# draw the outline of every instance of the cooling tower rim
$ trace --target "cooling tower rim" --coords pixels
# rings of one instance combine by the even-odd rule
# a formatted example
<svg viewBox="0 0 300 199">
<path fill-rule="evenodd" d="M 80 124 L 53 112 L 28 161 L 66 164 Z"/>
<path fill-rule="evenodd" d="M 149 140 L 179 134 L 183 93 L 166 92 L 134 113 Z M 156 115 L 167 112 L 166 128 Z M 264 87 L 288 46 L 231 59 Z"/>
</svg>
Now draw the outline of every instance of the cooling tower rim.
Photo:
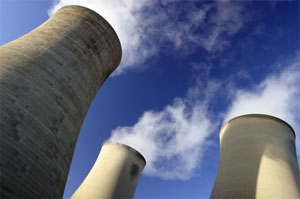
<svg viewBox="0 0 300 199">
<path fill-rule="evenodd" d="M 114 34 L 117 41 L 119 45 L 120 49 L 120 58 L 118 59 L 119 61 L 116 65 L 117 67 L 120 63 L 122 58 L 122 45 L 117 33 L 110 23 L 103 17 L 100 14 L 93 10 L 89 8 L 79 5 L 67 5 L 65 6 L 64 6 L 57 10 L 56 12 L 63 9 L 72 8 L 77 8 L 75 7 L 80 8 L 86 10 L 92 13 L 99 18 L 105 22 L 106 22 L 106 23 L 110 28 Z"/>
<path fill-rule="evenodd" d="M 291 125 L 285 121 L 277 117 L 271 115 L 263 114 L 243 114 L 245 115 L 241 115 L 233 118 L 224 123 L 219 133 L 220 135 L 224 128 L 226 126 L 233 121 L 239 119 L 248 117 L 252 117 L 259 118 L 257 117 L 271 119 L 284 124 L 290 128 L 295 138 L 295 132 Z"/>
<path fill-rule="evenodd" d="M 120 143 L 116 142 L 112 142 L 108 141 L 107 143 L 106 141 L 103 145 L 103 146 L 106 145 L 115 145 L 119 146 L 128 150 L 134 154 L 142 160 L 145 164 L 146 166 L 146 160 L 142 154 L 135 149 L 125 144 Z"/>
</svg>

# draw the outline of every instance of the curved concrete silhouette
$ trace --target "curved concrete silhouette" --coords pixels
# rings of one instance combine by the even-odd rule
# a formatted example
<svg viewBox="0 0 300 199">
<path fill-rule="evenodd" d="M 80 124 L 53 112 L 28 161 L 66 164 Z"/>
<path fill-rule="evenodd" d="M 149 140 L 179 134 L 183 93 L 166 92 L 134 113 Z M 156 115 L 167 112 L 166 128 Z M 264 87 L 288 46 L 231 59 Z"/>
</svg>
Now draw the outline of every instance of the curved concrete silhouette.
<svg viewBox="0 0 300 199">
<path fill-rule="evenodd" d="M 1 198 L 58 198 L 62 197 L 74 149 L 81 126 L 90 104 L 104 81 L 118 66 L 121 58 L 121 45 L 115 32 L 108 22 L 92 10 L 79 6 L 67 6 L 59 10 L 48 20 L 33 31 L 18 39 L 0 47 L 0 78 L 1 148 Z"/>
<path fill-rule="evenodd" d="M 282 120 L 271 116 L 259 114 L 250 114 L 237 117 L 227 122 L 222 128 L 220 132 L 220 154 L 219 165 L 216 180 L 211 195 L 211 199 L 224 198 L 228 198 L 232 199 L 239 198 L 252 198 L 293 199 L 300 198 L 300 178 L 295 145 L 295 134 L 291 126 Z"/>
<path fill-rule="evenodd" d="M 83 199 L 88 198 L 92 199 L 107 198 L 124 198 L 128 199 L 134 197 L 135 191 L 140 175 L 142 171 L 145 166 L 146 162 L 143 156 L 138 152 L 132 148 L 126 145 L 117 143 L 111 143 L 109 142 L 104 144 L 96 161 L 93 167 L 86 178 L 79 187 L 76 191 L 71 198 L 78 199 Z"/>
</svg>

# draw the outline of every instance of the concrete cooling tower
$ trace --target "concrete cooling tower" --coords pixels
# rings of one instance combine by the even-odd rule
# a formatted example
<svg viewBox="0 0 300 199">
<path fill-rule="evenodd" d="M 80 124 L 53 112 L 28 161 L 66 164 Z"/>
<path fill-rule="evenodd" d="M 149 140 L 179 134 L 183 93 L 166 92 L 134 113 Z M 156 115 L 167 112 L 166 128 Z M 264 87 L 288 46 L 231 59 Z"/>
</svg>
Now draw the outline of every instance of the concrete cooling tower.
<svg viewBox="0 0 300 199">
<path fill-rule="evenodd" d="M 211 199 L 224 198 L 236 199 L 239 198 L 284 199 L 300 199 L 300 178 L 295 145 L 295 134 L 290 125 L 279 119 L 268 115 L 252 114 L 237 117 L 227 122 L 222 128 L 220 132 L 220 154 L 219 165 L 216 180 L 211 195 Z"/>
<path fill-rule="evenodd" d="M 93 167 L 88 175 L 78 189 L 71 198 L 78 199 L 83 199 L 88 198 L 92 199 L 109 198 L 133 198 L 138 181 L 141 173 L 146 163 L 144 157 L 138 152 L 132 148 L 126 145 L 117 143 L 105 143 L 102 148 L 98 157 Z"/>
<path fill-rule="evenodd" d="M 78 6 L 68 6 L 59 10 L 48 20 L 36 29 L 24 36 L 1 47 L 0 48 L 0 90 L 1 98 L 0 102 L 1 122 L 0 126 L 1 130 L 1 198 L 61 198 L 63 193 L 78 134 L 89 106 L 105 79 L 115 70 L 121 60 L 121 48 L 119 40 L 113 28 L 101 16 L 86 8 Z"/>
</svg>

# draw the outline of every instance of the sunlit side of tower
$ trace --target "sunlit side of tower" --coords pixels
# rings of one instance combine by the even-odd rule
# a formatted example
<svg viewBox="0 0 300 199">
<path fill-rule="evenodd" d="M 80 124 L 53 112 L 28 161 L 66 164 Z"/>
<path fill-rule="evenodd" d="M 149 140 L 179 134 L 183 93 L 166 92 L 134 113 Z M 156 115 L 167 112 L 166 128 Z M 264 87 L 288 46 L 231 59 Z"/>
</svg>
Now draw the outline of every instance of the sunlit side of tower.
<svg viewBox="0 0 300 199">
<path fill-rule="evenodd" d="M 1 198 L 58 198 L 62 197 L 74 149 L 81 126 L 90 104 L 104 81 L 117 67 L 121 58 L 121 47 L 118 37 L 110 25 L 101 16 L 86 8 L 78 6 L 68 6 L 59 10 L 48 20 L 33 31 L 18 39 L 0 47 L 0 111 L 1 121 L 0 125 L 1 131 L 1 180 Z"/>
<path fill-rule="evenodd" d="M 71 198 L 78 199 L 91 198 L 133 198 L 138 181 L 146 162 L 143 156 L 138 152 L 132 148 L 126 145 L 117 143 L 105 143 L 102 148 L 98 157 L 93 167 L 88 175 L 76 191 Z"/>
<path fill-rule="evenodd" d="M 222 128 L 220 132 L 220 154 L 219 165 L 216 180 L 211 195 L 211 199 L 224 198 L 237 198 L 288 199 L 295 199 L 300 198 L 300 178 L 295 145 L 295 134 L 292 128 L 285 122 L 277 118 L 271 116 L 258 114 L 251 114 L 237 117 L 227 122 Z"/>
</svg>

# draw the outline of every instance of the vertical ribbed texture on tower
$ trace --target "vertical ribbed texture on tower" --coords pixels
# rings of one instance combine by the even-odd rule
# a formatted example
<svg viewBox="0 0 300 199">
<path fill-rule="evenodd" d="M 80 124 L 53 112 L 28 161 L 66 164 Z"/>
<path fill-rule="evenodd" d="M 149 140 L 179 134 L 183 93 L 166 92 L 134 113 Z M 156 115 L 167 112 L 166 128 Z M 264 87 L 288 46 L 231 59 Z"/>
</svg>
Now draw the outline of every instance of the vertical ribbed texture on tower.
<svg viewBox="0 0 300 199">
<path fill-rule="evenodd" d="M 224 125 L 220 132 L 220 155 L 218 171 L 214 186 L 211 195 L 212 199 L 224 198 L 233 199 L 249 198 L 272 199 L 295 199 L 300 198 L 300 178 L 295 145 L 295 134 L 292 128 L 285 122 L 277 118 L 271 116 L 259 114 L 252 114 L 238 117 L 231 120 Z"/>
<path fill-rule="evenodd" d="M 93 167 L 90 172 L 86 178 L 71 198 L 78 199 L 83 199 L 88 198 L 92 199 L 109 198 L 124 198 L 129 199 L 134 197 L 135 191 L 138 181 L 146 162 L 143 156 L 138 152 L 132 148 L 126 145 L 117 143 L 105 143 L 102 148 L 98 157 Z"/>
<path fill-rule="evenodd" d="M 121 47 L 118 37 L 110 25 L 100 16 L 91 10 L 78 6 L 68 6 L 59 10 L 48 20 L 33 31 L 18 39 L 0 47 L 0 81 L 1 147 L 1 198 L 57 198 L 62 197 L 78 134 L 89 106 L 103 82 L 117 67 L 121 58 Z"/>
</svg>

